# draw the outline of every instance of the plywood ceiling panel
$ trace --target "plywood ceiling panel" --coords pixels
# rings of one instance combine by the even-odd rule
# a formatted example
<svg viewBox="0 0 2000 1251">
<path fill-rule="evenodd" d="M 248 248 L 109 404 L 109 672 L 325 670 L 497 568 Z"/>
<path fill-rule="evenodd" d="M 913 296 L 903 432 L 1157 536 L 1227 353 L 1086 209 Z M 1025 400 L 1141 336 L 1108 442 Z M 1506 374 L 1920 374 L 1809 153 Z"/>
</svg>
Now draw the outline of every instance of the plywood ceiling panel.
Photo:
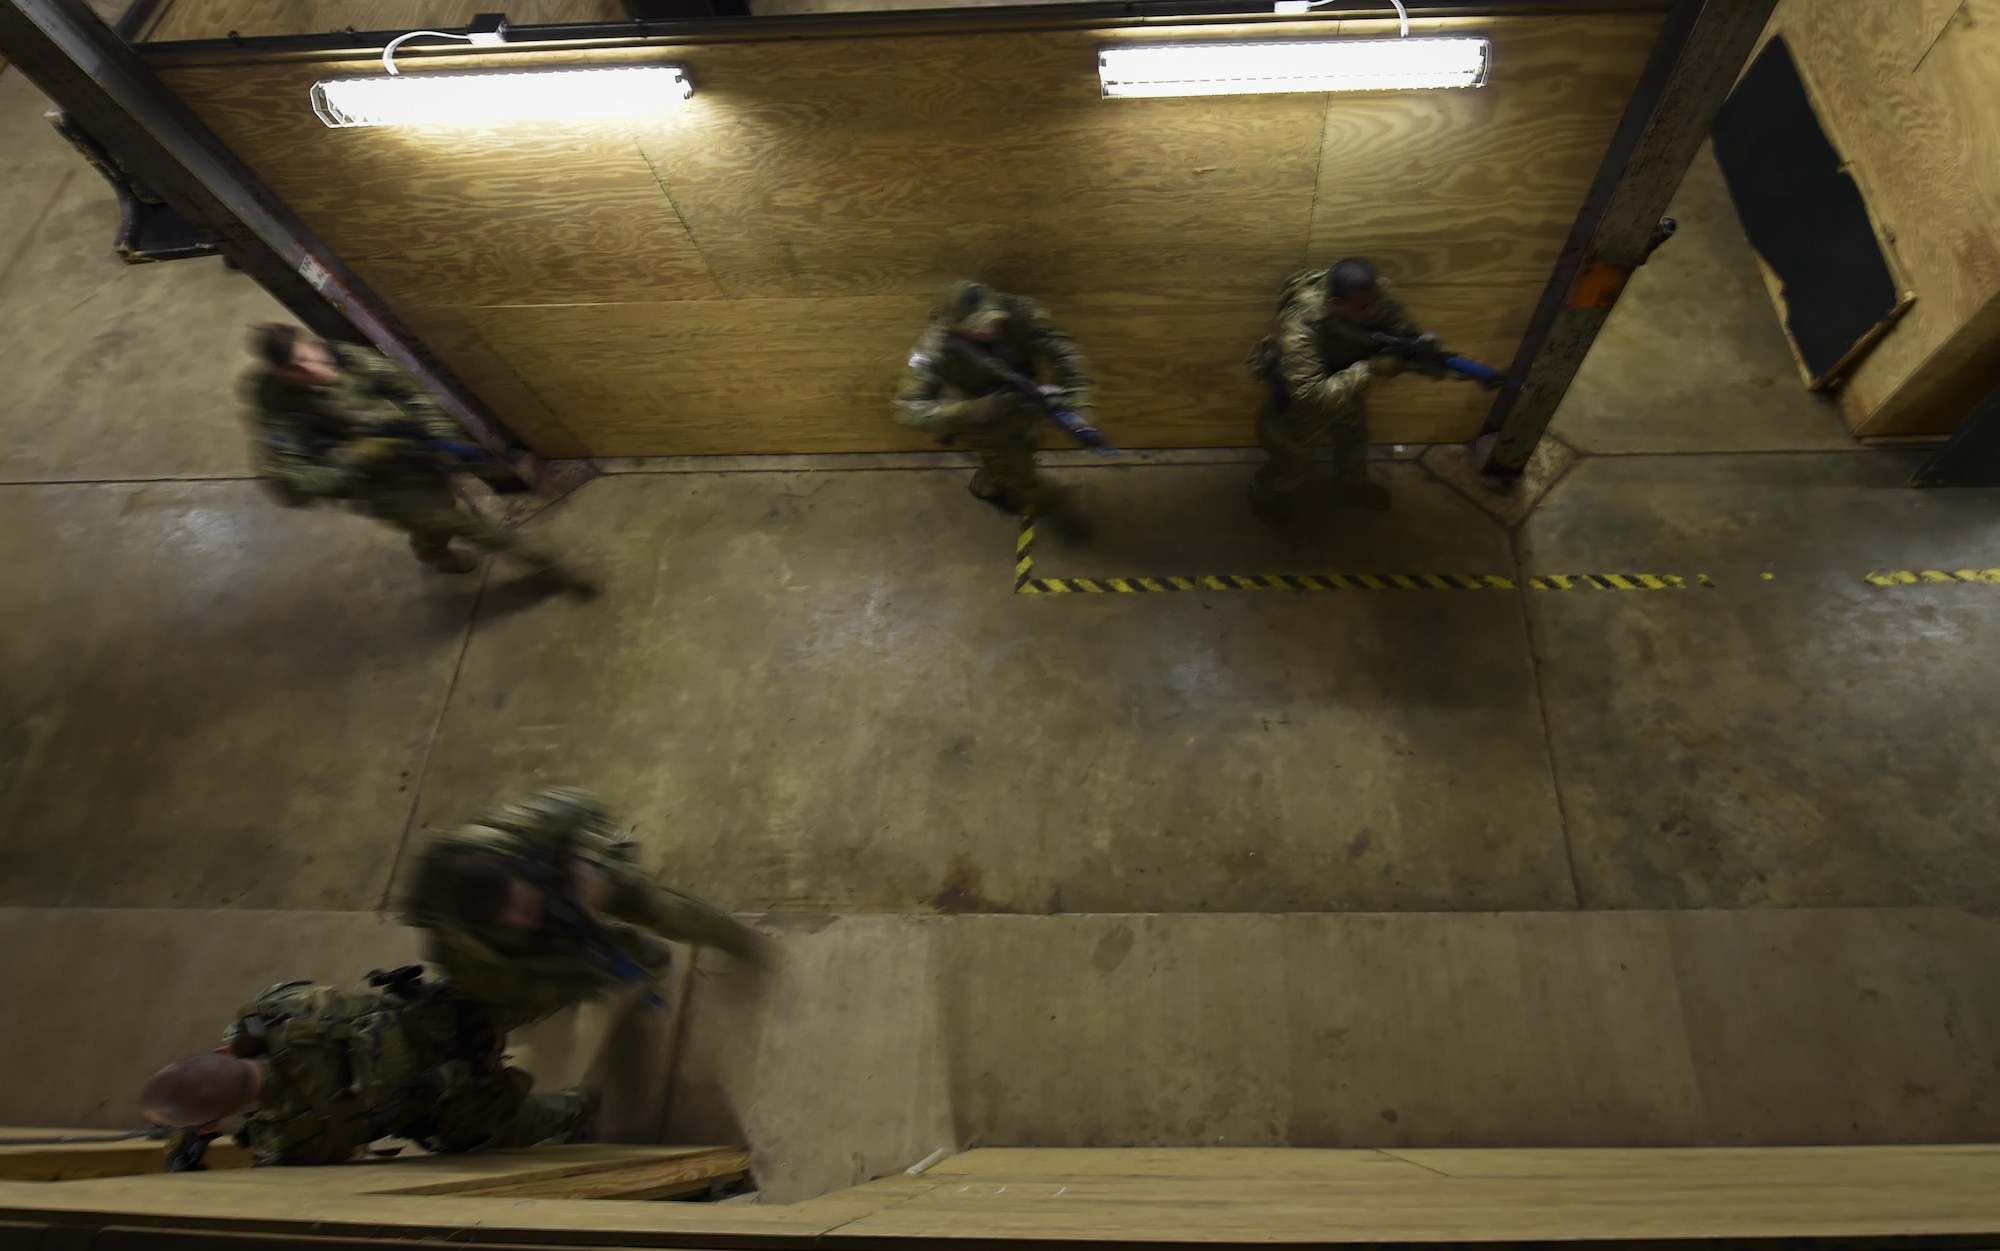
<svg viewBox="0 0 2000 1251">
<path fill-rule="evenodd" d="M 1467 355 L 1508 363 L 1658 30 L 1657 11 L 1453 22 L 1494 39 L 1493 81 L 1477 91 L 1105 101 L 1097 93 L 1095 49 L 1135 34 L 1058 30 L 794 39 L 582 52 L 436 55 L 409 70 L 496 65 L 684 63 L 698 89 L 685 109 L 638 125 L 329 131 L 304 108 L 315 79 L 371 70 L 363 58 L 163 65 L 161 75 L 391 305 L 436 333 L 435 350 L 538 446 L 611 455 L 888 450 L 932 445 L 888 421 L 888 396 L 937 290 L 961 274 L 1045 299 L 1077 336 L 1101 375 L 1106 426 L 1129 447 L 1251 444 L 1256 391 L 1242 369 L 1289 272 L 1351 253 L 1369 254 L 1406 287 L 1419 318 Z M 1475 388 L 1409 380 L 1378 389 L 1375 426 L 1379 442 L 1469 439 L 1488 402 Z M 1381 34 L 1380 23 L 1319 23 L 1312 32 Z"/>
</svg>

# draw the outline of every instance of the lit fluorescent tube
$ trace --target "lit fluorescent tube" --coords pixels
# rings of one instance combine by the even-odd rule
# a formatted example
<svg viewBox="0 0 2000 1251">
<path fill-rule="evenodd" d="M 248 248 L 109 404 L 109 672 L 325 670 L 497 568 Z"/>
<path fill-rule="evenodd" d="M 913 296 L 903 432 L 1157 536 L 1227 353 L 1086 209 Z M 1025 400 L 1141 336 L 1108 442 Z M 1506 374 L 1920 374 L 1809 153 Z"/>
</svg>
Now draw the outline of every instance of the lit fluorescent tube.
<svg viewBox="0 0 2000 1251">
<path fill-rule="evenodd" d="M 693 92 L 681 66 L 629 66 L 625 67 L 473 72 L 431 72 L 327 80 L 311 88 L 312 109 L 328 127 L 415 125 L 465 126 L 518 121 L 554 121 L 657 113 L 678 104 Z"/>
<path fill-rule="evenodd" d="M 1100 78 L 1105 98 L 1422 89 L 1474 87 L 1485 83 L 1490 54 L 1490 41 L 1481 37 L 1418 37 L 1358 40 L 1327 38 L 1288 41 L 1130 45 L 1100 49 Z"/>
</svg>

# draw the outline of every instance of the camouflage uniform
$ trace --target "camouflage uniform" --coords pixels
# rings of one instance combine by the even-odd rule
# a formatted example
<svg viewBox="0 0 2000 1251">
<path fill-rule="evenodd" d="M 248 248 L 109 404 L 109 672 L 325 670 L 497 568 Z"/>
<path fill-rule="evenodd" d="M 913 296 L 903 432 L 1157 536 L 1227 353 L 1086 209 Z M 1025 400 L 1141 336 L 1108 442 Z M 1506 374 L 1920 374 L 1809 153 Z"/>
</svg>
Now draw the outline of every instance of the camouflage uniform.
<svg viewBox="0 0 2000 1251">
<path fill-rule="evenodd" d="M 1253 480 L 1252 498 L 1282 499 L 1298 491 L 1310 476 L 1313 451 L 1321 443 L 1332 444 L 1338 481 L 1345 485 L 1365 481 L 1369 435 L 1366 406 L 1374 332 L 1411 337 L 1418 333 L 1387 278 L 1378 279 L 1379 314 L 1375 324 L 1360 327 L 1328 311 L 1326 269 L 1297 272 L 1287 280 L 1273 335 L 1260 342 L 1250 359 L 1251 373 L 1267 383 L 1268 395 L 1258 417 L 1258 436 L 1269 458 Z"/>
<path fill-rule="evenodd" d="M 662 939 L 714 946 L 739 956 L 756 956 L 760 942 L 755 932 L 710 905 L 659 883 L 636 862 L 636 846 L 613 824 L 595 795 L 559 787 L 522 804 L 502 806 L 453 832 L 433 839 L 420 855 L 404 906 L 405 922 L 427 930 L 427 955 L 466 993 L 492 1007 L 507 1030 L 524 1025 L 643 977 L 656 983 L 668 970 L 671 954 Z M 579 861 L 601 874 L 607 888 L 589 936 L 549 921 L 550 903 L 545 902 L 543 927 L 525 934 L 502 927 L 476 927 L 454 917 L 437 868 L 445 854 L 462 848 L 489 851 L 519 867 L 519 875 L 538 884 L 559 908 L 577 906 L 567 898 Z M 615 955 L 593 945 L 590 938 L 607 939 Z M 613 968 L 621 959 L 637 967 Z"/>
<path fill-rule="evenodd" d="M 349 344 L 327 343 L 342 377 L 325 387 L 299 385 L 282 379 L 266 366 L 253 369 L 244 377 L 243 388 L 261 477 L 272 494 L 289 507 L 304 507 L 318 500 L 337 500 L 409 533 L 412 552 L 427 564 L 446 560 L 452 539 L 460 539 L 486 552 L 510 554 L 538 571 L 557 568 L 555 556 L 461 508 L 436 457 L 406 438 L 396 454 L 382 458 L 362 443 L 400 425 L 417 424 L 432 437 L 462 441 L 465 433 L 408 374 L 377 351 Z"/>
<path fill-rule="evenodd" d="M 1002 392 L 1003 386 L 982 365 L 950 347 L 951 330 L 943 323 L 955 317 L 949 309 L 957 294 L 969 292 L 977 304 L 966 312 L 1005 312 L 1004 330 L 997 342 L 975 346 L 1019 373 L 1034 378 L 1037 365 L 1046 360 L 1072 408 L 1084 411 L 1095 407 L 1094 388 L 1085 360 L 1073 341 L 1055 326 L 1044 307 L 1030 298 L 996 292 L 970 283 L 958 283 L 933 313 L 933 322 L 913 350 L 893 405 L 899 422 L 947 438 L 977 455 L 980 464 L 972 483 L 973 493 L 984 499 L 1011 499 L 1026 510 L 1045 502 L 1048 494 L 1034 469 L 1039 419 L 1027 400 L 1008 395 L 1001 397 L 1002 410 L 989 420 L 974 422 L 965 412 L 965 401 Z"/>
<path fill-rule="evenodd" d="M 442 1153 L 530 1145 L 580 1130 L 595 1112 L 595 1098 L 579 1090 L 534 1096 L 530 1074 L 503 1064 L 501 1033 L 490 1013 L 449 986 L 409 980 L 354 992 L 302 981 L 274 985 L 244 1008 L 223 1039 L 231 1053 L 260 1060 L 265 1071 L 259 1101 L 238 1134 L 258 1165 L 340 1164 L 380 1137 L 403 1137 Z"/>
</svg>

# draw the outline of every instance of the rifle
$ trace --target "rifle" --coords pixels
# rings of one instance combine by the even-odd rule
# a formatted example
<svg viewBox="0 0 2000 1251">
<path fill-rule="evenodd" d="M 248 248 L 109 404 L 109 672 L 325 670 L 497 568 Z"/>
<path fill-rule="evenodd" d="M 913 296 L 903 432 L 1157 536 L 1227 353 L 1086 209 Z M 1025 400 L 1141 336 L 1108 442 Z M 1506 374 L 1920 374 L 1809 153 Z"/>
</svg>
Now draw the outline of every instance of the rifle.
<svg viewBox="0 0 2000 1251">
<path fill-rule="evenodd" d="M 579 944 L 605 971 L 617 980 L 649 986 L 648 1002 L 663 1009 L 667 1005 L 645 970 L 612 940 L 602 924 L 574 897 L 574 860 L 565 851 L 553 857 L 533 856 L 524 861 L 524 876 L 542 892 L 543 929 L 566 936 Z"/>
<path fill-rule="evenodd" d="M 1041 386 L 1025 375 L 1010 368 L 963 336 L 954 333 L 947 336 L 952 348 L 965 358 L 983 366 L 1002 384 L 1028 400 L 1040 414 L 1059 426 L 1080 444 L 1101 455 L 1111 455 L 1120 451 L 1107 441 L 1101 431 L 1091 425 L 1064 402 L 1060 388 Z"/>
<path fill-rule="evenodd" d="M 415 421 L 398 421 L 378 424 L 374 429 L 379 436 L 405 440 L 448 462 L 450 468 L 467 470 L 489 483 L 497 494 L 519 493 L 530 489 L 513 471 L 485 449 L 473 444 L 432 435 Z"/>
<path fill-rule="evenodd" d="M 1433 336 L 1403 337 L 1378 332 L 1372 336 L 1378 352 L 1386 352 L 1416 364 L 1451 373 L 1479 383 L 1487 389 L 1516 388 L 1521 384 L 1508 378 L 1502 371 L 1444 349 Z"/>
<path fill-rule="evenodd" d="M 411 444 L 414 451 L 445 461 L 447 469 L 463 469 L 488 482 L 496 494 L 513 494 L 531 490 L 512 470 L 483 448 L 473 444 L 433 436 L 420 423 L 405 420 L 376 423 L 365 430 L 357 431 L 320 413 L 288 409 L 288 415 L 301 419 L 316 443 L 316 455 L 322 456 L 334 446 L 356 438 L 371 436 L 392 439 Z"/>
</svg>

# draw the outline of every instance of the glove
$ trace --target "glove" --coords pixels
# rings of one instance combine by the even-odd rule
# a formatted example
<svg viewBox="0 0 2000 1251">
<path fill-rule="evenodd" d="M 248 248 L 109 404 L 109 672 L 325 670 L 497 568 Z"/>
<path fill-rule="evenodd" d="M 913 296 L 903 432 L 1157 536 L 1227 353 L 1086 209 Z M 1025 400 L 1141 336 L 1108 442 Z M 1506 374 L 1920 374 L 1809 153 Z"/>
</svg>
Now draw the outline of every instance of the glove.
<svg viewBox="0 0 2000 1251">
<path fill-rule="evenodd" d="M 1389 378 L 1399 375 L 1405 368 L 1405 361 L 1396 354 L 1384 351 L 1371 356 L 1366 363 L 1368 372 L 1372 377 Z"/>
<path fill-rule="evenodd" d="M 1438 335 L 1433 332 L 1423 332 L 1416 336 L 1416 346 L 1420 351 L 1433 352 L 1441 350 L 1442 341 Z"/>
</svg>

